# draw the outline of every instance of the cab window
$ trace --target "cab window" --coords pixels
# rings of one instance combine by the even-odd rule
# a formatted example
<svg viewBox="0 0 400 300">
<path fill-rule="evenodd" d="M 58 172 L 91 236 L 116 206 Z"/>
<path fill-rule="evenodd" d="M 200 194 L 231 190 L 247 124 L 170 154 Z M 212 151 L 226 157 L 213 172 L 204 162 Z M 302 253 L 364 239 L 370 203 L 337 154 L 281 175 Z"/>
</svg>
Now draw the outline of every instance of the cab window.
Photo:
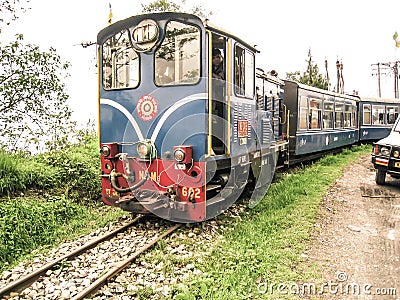
<svg viewBox="0 0 400 300">
<path fill-rule="evenodd" d="M 197 27 L 187 24 L 175 21 L 171 21 L 166 26 L 165 37 L 162 43 L 155 53 L 155 75 L 154 80 L 156 85 L 160 86 L 169 85 L 185 85 L 197 83 L 200 79 L 200 66 L 201 62 L 200 51 L 200 31 Z"/>
<path fill-rule="evenodd" d="M 113 89 L 134 88 L 138 86 L 139 82 L 139 57 L 135 50 L 130 46 L 128 30 L 124 30 L 119 33 L 109 38 L 103 45 L 103 85 L 105 89 Z"/>
<path fill-rule="evenodd" d="M 254 94 L 254 56 L 251 52 L 239 45 L 236 45 L 235 48 L 235 79 L 234 77 L 235 91 L 236 95 L 241 96 L 248 98 L 253 98 Z"/>
</svg>

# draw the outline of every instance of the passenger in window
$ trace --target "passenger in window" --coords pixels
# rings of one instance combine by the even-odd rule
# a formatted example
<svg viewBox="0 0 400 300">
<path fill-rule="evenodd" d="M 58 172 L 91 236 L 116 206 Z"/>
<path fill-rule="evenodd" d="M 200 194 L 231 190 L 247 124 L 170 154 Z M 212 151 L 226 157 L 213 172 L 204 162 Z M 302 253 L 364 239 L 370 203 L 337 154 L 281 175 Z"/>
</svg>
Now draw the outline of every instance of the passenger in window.
<svg viewBox="0 0 400 300">
<path fill-rule="evenodd" d="M 384 117 L 383 113 L 380 113 L 379 116 L 379 124 L 384 124 Z"/>
<path fill-rule="evenodd" d="M 223 58 L 221 52 L 218 48 L 214 48 L 212 52 L 212 74 L 213 78 L 223 80 L 225 80 L 225 77 L 223 65 Z"/>
<path fill-rule="evenodd" d="M 167 60 L 163 59 L 164 58 L 160 58 L 156 60 L 155 65 L 155 81 L 157 85 L 166 85 L 172 83 L 173 79 L 168 75 L 169 71 L 168 64 Z"/>
</svg>

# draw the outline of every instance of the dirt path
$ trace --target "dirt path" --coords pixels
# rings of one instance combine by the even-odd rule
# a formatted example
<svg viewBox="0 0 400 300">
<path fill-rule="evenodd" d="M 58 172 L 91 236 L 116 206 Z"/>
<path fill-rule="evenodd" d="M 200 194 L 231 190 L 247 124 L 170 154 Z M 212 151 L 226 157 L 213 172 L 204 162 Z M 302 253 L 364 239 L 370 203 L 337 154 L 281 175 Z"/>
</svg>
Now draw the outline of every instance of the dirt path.
<svg viewBox="0 0 400 300">
<path fill-rule="evenodd" d="M 314 298 L 333 299 L 400 299 L 400 181 L 387 176 L 387 186 L 378 186 L 375 182 L 375 173 L 369 156 L 361 158 L 347 169 L 327 194 L 321 206 L 320 218 L 316 225 L 316 232 L 310 247 L 306 254 L 309 262 L 318 266 L 323 270 L 323 284 L 317 286 L 317 292 L 324 290 L 323 295 Z"/>
</svg>

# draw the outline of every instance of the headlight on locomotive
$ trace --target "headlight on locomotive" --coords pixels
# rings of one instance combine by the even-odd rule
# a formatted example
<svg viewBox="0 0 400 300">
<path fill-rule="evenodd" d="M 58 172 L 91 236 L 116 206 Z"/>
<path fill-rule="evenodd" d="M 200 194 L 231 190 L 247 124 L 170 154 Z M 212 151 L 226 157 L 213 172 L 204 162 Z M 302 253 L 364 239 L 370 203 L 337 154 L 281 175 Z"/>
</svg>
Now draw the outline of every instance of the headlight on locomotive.
<svg viewBox="0 0 400 300">
<path fill-rule="evenodd" d="M 153 143 L 149 140 L 144 140 L 146 141 L 139 142 L 139 144 L 137 146 L 137 152 L 140 158 L 143 159 L 154 159 L 155 157 L 155 147 Z"/>
<path fill-rule="evenodd" d="M 110 155 L 111 151 L 109 147 L 107 145 L 103 145 L 100 150 L 100 153 L 106 157 Z"/>
<path fill-rule="evenodd" d="M 400 155 L 399 150 L 398 152 L 397 150 L 393 152 L 393 156 L 396 158 L 399 158 L 399 153 Z"/>
<path fill-rule="evenodd" d="M 179 163 L 183 162 L 185 158 L 185 152 L 181 149 L 179 148 L 174 151 L 174 156 L 175 160 Z"/>
<path fill-rule="evenodd" d="M 191 145 L 182 145 L 178 146 L 174 146 L 174 157 L 175 161 L 179 164 L 185 164 L 192 163 L 193 154 L 193 150 Z"/>
</svg>

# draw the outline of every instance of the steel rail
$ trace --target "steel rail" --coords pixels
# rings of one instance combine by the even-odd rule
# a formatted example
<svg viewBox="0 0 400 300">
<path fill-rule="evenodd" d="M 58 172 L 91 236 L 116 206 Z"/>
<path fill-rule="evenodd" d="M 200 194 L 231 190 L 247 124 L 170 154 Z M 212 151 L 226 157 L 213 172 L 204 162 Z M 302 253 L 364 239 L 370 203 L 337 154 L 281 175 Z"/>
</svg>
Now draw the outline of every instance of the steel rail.
<svg viewBox="0 0 400 300">
<path fill-rule="evenodd" d="M 111 238 L 117 234 L 125 230 L 140 220 L 144 216 L 138 216 L 133 220 L 125 225 L 110 232 L 101 236 L 98 238 L 86 244 L 70 253 L 65 255 L 46 264 L 38 269 L 27 275 L 23 277 L 0 289 L 0 298 L 5 296 L 9 294 L 14 291 L 20 291 L 35 281 L 49 270 L 59 263 L 65 260 L 69 260 L 78 256 L 90 249 L 95 247 L 98 244 Z"/>
<path fill-rule="evenodd" d="M 136 258 L 138 256 L 156 244 L 157 242 L 170 234 L 180 227 L 183 224 L 177 224 L 169 229 L 165 232 L 159 236 L 154 238 L 147 244 L 135 252 L 130 256 L 124 260 L 115 264 L 109 271 L 95 281 L 88 287 L 79 293 L 79 294 L 72 298 L 72 300 L 79 300 L 89 296 L 99 289 L 104 285 L 106 281 L 110 279 L 122 271 L 133 262 Z"/>
</svg>

